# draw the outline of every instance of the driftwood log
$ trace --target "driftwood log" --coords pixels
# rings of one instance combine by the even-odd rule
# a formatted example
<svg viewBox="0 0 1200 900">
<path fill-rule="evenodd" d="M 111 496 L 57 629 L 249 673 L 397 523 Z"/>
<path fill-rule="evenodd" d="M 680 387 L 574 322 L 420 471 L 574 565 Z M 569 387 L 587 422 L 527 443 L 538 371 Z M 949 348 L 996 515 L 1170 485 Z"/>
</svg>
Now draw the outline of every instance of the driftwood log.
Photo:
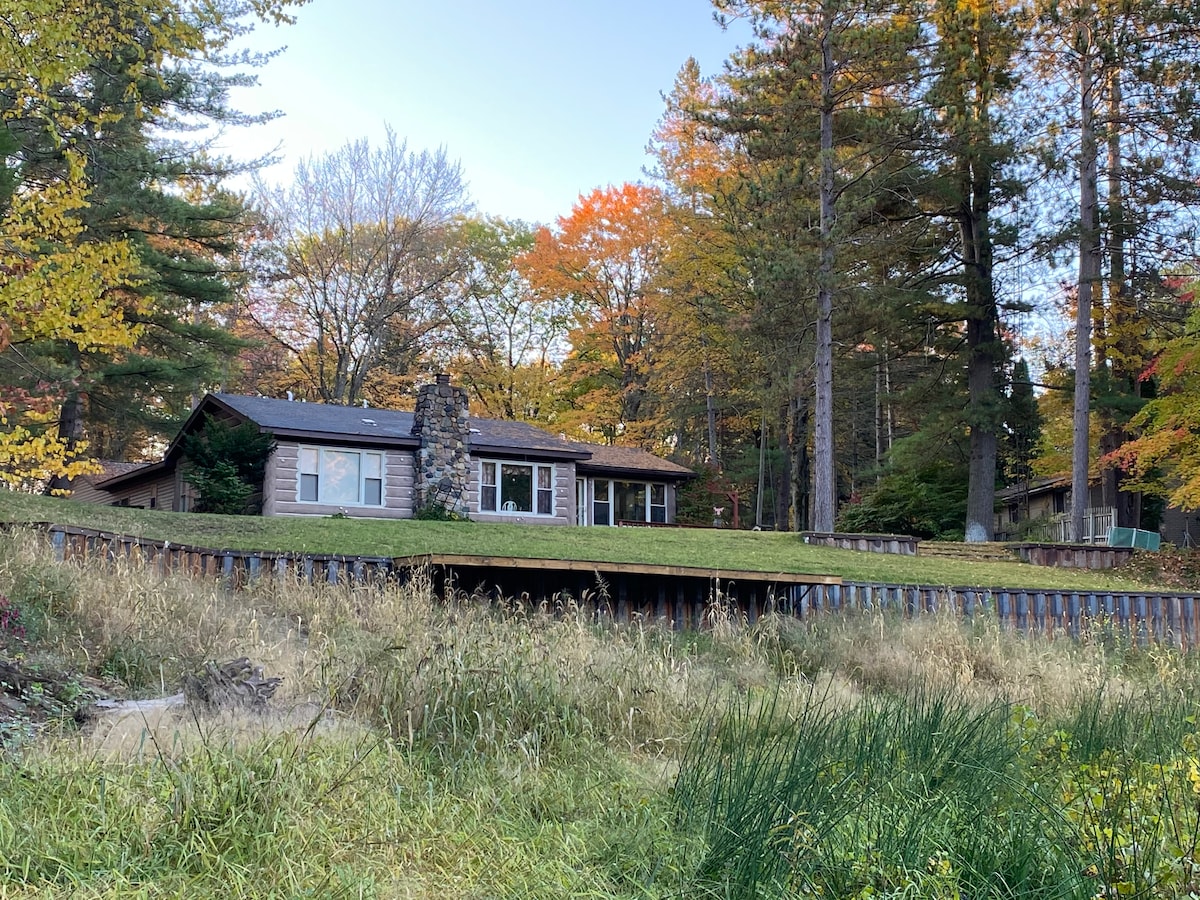
<svg viewBox="0 0 1200 900">
<path fill-rule="evenodd" d="M 111 685 L 89 676 L 59 670 L 45 664 L 31 663 L 19 658 L 11 658 L 0 654 L 0 749 L 18 745 L 43 729 L 83 724 L 93 717 L 98 706 L 108 702 Z"/>
<path fill-rule="evenodd" d="M 184 697 L 190 705 L 208 711 L 231 709 L 263 710 L 283 679 L 278 677 L 265 678 L 262 668 L 251 663 L 249 659 L 243 657 L 224 663 L 207 662 L 196 672 L 185 675 L 182 684 Z"/>
<path fill-rule="evenodd" d="M 54 724 L 74 721 L 79 725 L 94 720 L 115 721 L 130 715 L 145 717 L 162 713 L 195 715 L 230 710 L 264 711 L 268 702 L 282 682 L 281 678 L 264 676 L 262 669 L 244 658 L 221 663 L 208 662 L 182 679 L 182 692 L 170 696 L 138 700 L 124 700 L 113 697 L 110 691 L 114 686 L 83 675 L 62 672 L 0 655 L 0 747 Z"/>
<path fill-rule="evenodd" d="M 139 700 L 101 700 L 94 705 L 93 712 L 99 716 L 109 715 L 146 714 L 189 708 L 194 713 L 210 713 L 226 710 L 263 711 L 283 679 L 278 677 L 264 678 L 263 670 L 244 657 L 222 663 L 208 662 L 195 671 L 183 676 L 181 693 L 164 697 Z"/>
</svg>

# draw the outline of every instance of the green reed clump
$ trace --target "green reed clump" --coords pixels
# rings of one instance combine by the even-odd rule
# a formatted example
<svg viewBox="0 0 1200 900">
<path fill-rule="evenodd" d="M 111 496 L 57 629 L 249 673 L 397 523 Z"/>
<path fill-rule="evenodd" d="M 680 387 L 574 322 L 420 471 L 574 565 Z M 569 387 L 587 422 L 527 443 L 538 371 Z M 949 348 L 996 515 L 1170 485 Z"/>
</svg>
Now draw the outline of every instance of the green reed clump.
<svg viewBox="0 0 1200 900">
<path fill-rule="evenodd" d="M 1031 776 L 1053 789 L 1065 821 L 1069 823 L 1072 843 L 1088 862 L 1088 870 L 1098 883 L 1098 895 L 1106 897 L 1187 897 L 1200 891 L 1200 734 L 1197 724 L 1200 707 L 1193 695 L 1151 686 L 1134 697 L 1081 696 L 1078 711 L 1046 726 L 1039 745 L 1031 755 Z"/>
<path fill-rule="evenodd" d="M 971 707 L 946 692 L 914 689 L 896 696 L 876 695 L 849 709 L 835 705 L 816 693 L 795 701 L 776 694 L 735 705 L 705 728 L 683 761 L 674 791 L 684 827 L 702 830 L 707 850 L 696 872 L 697 886 L 720 895 L 742 897 L 1089 897 L 1093 891 L 1078 854 L 1063 837 L 1064 830 L 1052 804 L 1021 777 L 1021 742 L 1007 704 Z"/>
<path fill-rule="evenodd" d="M 153 887 L 154 895 L 294 897 L 352 895 L 374 879 L 376 867 L 344 844 L 345 812 L 388 771 L 388 757 L 376 744 L 309 740 L 286 734 L 237 747 L 215 738 L 186 749 L 157 747 L 150 740 L 129 760 L 61 747 L 54 753 L 28 752 L 0 760 L 0 776 L 8 787 L 0 798 L 0 895 L 122 896 Z M 357 874 L 341 865 L 354 860 Z"/>
</svg>

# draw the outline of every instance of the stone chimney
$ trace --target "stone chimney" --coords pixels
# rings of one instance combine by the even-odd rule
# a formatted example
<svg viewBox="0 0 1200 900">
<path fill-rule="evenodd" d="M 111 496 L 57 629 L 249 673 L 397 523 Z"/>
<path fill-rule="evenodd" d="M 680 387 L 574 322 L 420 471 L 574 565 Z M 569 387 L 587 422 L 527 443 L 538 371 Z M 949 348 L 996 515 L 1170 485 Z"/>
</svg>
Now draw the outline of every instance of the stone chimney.
<svg viewBox="0 0 1200 900">
<path fill-rule="evenodd" d="M 421 508 L 435 505 L 462 515 L 467 515 L 466 497 L 469 480 L 469 454 L 467 445 L 469 437 L 468 401 L 465 389 L 451 385 L 449 374 L 437 374 L 435 383 L 421 386 L 418 390 L 412 433 L 419 439 L 415 473 L 416 507 Z"/>
</svg>

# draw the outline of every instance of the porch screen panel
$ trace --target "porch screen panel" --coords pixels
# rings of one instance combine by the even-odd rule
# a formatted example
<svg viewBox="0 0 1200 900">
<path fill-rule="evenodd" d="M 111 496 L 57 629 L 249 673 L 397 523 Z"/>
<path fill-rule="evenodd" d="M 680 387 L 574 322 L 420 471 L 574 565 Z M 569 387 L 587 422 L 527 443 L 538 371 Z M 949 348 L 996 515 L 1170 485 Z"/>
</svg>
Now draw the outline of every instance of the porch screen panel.
<svg viewBox="0 0 1200 900">
<path fill-rule="evenodd" d="M 609 525 L 613 524 L 611 517 L 610 490 L 611 481 L 596 479 L 593 484 L 593 525 Z"/>
<path fill-rule="evenodd" d="M 614 493 L 615 521 L 636 521 L 643 522 L 647 521 L 646 490 L 646 485 L 642 483 L 614 482 Z"/>
<path fill-rule="evenodd" d="M 667 523 L 666 489 L 666 486 L 662 484 L 652 484 L 650 487 L 650 521 L 653 523 Z"/>
</svg>

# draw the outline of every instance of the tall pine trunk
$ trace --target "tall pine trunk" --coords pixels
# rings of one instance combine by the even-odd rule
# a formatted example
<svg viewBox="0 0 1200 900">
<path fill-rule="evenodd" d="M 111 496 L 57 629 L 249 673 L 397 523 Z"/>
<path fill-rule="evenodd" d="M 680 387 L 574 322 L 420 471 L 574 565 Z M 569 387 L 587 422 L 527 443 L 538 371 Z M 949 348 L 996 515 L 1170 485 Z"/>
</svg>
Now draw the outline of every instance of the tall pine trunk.
<svg viewBox="0 0 1200 900">
<path fill-rule="evenodd" d="M 811 390 L 801 376 L 794 376 L 792 381 L 793 387 L 789 400 L 787 430 L 787 462 L 789 478 L 788 511 L 787 519 L 790 531 L 802 531 L 809 520 L 810 459 L 808 449 L 809 423 L 811 415 L 811 406 L 808 400 Z"/>
<path fill-rule="evenodd" d="M 1089 419 L 1091 384 L 1091 357 L 1093 289 L 1100 276 L 1100 237 L 1097 219 L 1097 173 L 1098 153 L 1094 122 L 1095 106 L 1091 45 L 1082 47 L 1080 63 L 1080 145 L 1079 260 L 1077 294 L 1072 466 L 1072 498 L 1070 518 L 1070 536 L 1076 543 L 1083 539 L 1084 512 L 1088 505 Z"/>
<path fill-rule="evenodd" d="M 993 256 L 989 218 L 992 190 L 992 176 L 988 161 L 973 157 L 960 163 L 962 200 L 959 224 L 966 304 L 968 416 L 970 438 L 965 540 L 972 542 L 990 541 L 994 535 L 994 517 L 1000 399 L 996 375 L 1003 349 L 997 335 L 998 316 L 992 272 Z"/>
<path fill-rule="evenodd" d="M 833 239 L 834 199 L 833 117 L 834 111 L 833 83 L 832 22 L 827 3 L 823 8 L 820 131 L 820 148 L 821 164 L 819 190 L 820 222 L 820 251 L 817 300 L 812 515 L 812 529 L 819 532 L 833 532 L 836 510 L 836 476 L 833 431 L 832 316 L 835 255 Z"/>
<path fill-rule="evenodd" d="M 1114 69 L 1108 74 L 1107 155 L 1107 184 L 1108 234 L 1107 253 L 1109 265 L 1107 314 L 1100 319 L 1106 323 L 1104 338 L 1112 343 L 1115 352 L 1111 358 L 1100 357 L 1101 348 L 1097 348 L 1096 366 L 1110 366 L 1112 390 L 1128 392 L 1132 398 L 1140 398 L 1142 383 L 1130 361 L 1141 355 L 1128 337 L 1132 316 L 1129 309 L 1130 291 L 1127 284 L 1125 254 L 1126 236 L 1124 175 L 1122 160 L 1122 141 L 1123 99 L 1119 72 Z M 1116 508 L 1116 525 L 1123 527 L 1141 527 L 1141 491 L 1124 489 L 1127 474 L 1119 465 L 1111 464 L 1101 470 L 1102 506 Z M 1098 448 L 1102 456 L 1112 453 L 1130 438 L 1124 422 L 1114 415 L 1107 416 Z"/>
</svg>

